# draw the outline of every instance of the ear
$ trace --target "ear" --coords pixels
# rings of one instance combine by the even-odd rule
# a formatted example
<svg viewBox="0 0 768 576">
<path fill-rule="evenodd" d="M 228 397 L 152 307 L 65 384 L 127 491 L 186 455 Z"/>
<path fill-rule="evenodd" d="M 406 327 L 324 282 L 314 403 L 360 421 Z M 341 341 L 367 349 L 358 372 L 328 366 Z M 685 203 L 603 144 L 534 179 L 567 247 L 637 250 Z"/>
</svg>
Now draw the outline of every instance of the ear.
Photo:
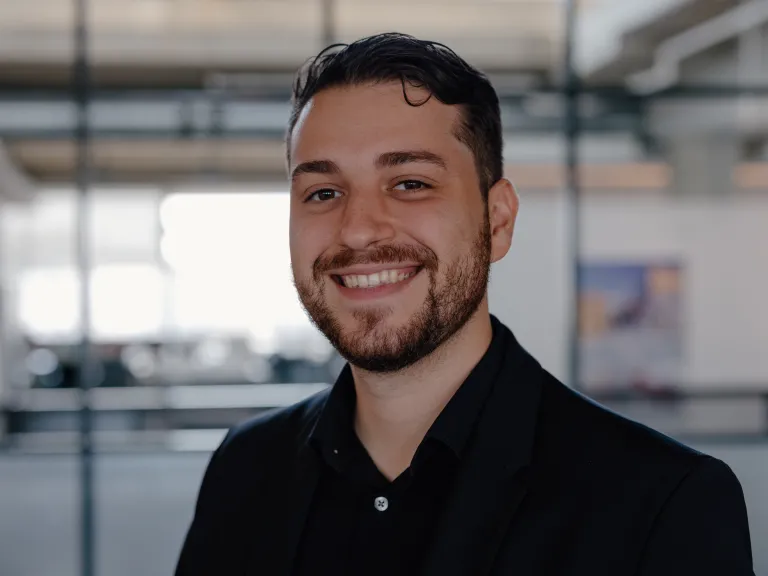
<svg viewBox="0 0 768 576">
<path fill-rule="evenodd" d="M 512 183 L 507 178 L 502 178 L 491 187 L 488 196 L 488 213 L 491 237 L 491 262 L 496 262 L 504 257 L 510 248 L 519 206 L 519 197 Z"/>
</svg>

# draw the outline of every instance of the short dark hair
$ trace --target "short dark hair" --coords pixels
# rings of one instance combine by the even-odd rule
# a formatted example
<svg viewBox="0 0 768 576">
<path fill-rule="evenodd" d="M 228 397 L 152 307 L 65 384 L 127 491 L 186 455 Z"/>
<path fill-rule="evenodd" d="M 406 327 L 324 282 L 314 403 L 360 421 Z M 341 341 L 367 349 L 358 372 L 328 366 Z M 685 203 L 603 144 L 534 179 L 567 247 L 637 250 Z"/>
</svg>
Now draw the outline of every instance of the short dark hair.
<svg viewBox="0 0 768 576">
<path fill-rule="evenodd" d="M 324 89 L 392 81 L 401 81 L 405 100 L 415 107 L 426 102 L 411 102 L 406 93 L 406 84 L 423 88 L 443 104 L 461 106 L 461 120 L 455 131 L 456 137 L 470 148 L 473 154 L 483 197 L 487 201 L 488 190 L 503 176 L 503 146 L 499 99 L 488 78 L 446 46 L 436 42 L 420 40 L 412 36 L 398 33 L 383 33 L 358 40 L 350 44 L 333 44 L 306 63 L 299 71 L 293 85 L 292 106 L 287 135 L 288 154 L 290 154 L 290 139 L 301 112 L 312 97 Z"/>
</svg>

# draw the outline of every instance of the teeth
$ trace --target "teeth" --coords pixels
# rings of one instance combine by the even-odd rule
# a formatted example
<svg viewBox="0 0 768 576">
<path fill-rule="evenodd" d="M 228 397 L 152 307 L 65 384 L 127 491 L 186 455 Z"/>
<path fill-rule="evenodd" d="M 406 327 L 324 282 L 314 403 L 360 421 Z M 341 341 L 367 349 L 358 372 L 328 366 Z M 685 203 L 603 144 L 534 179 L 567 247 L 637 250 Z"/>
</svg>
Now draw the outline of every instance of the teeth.
<svg viewBox="0 0 768 576">
<path fill-rule="evenodd" d="M 349 275 L 341 276 L 344 286 L 352 288 L 361 288 L 376 287 L 385 284 L 393 284 L 404 280 L 414 275 L 415 272 L 406 274 L 395 270 L 387 270 L 367 275 Z"/>
</svg>

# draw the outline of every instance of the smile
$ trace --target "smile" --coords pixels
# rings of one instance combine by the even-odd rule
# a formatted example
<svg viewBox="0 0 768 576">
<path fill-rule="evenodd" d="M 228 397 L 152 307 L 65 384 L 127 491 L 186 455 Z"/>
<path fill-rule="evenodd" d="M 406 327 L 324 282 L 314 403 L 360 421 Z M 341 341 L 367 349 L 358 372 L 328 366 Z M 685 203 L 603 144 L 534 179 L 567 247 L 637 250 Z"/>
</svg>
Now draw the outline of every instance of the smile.
<svg viewBox="0 0 768 576">
<path fill-rule="evenodd" d="M 402 282 L 415 275 L 419 272 L 420 268 L 412 271 L 405 272 L 400 269 L 384 270 L 369 274 L 334 275 L 334 280 L 340 285 L 348 288 L 361 289 L 366 289 L 375 288 L 384 285 L 390 285 Z"/>
</svg>

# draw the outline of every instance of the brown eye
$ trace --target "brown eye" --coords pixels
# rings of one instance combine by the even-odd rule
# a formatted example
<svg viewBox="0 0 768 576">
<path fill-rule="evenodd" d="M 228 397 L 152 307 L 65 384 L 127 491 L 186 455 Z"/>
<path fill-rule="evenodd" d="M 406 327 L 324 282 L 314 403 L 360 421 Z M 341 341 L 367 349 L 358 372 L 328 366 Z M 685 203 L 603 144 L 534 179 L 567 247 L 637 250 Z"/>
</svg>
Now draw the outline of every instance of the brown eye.
<svg viewBox="0 0 768 576">
<path fill-rule="evenodd" d="M 395 186 L 395 190 L 396 189 L 407 191 L 415 191 L 430 188 L 430 186 L 425 183 L 421 181 L 415 180 L 404 180 Z"/>
<path fill-rule="evenodd" d="M 314 192 L 304 201 L 307 202 L 323 202 L 335 199 L 332 194 L 338 194 L 338 192 L 332 189 L 322 189 Z M 314 197 L 317 200 L 313 200 Z"/>
</svg>

